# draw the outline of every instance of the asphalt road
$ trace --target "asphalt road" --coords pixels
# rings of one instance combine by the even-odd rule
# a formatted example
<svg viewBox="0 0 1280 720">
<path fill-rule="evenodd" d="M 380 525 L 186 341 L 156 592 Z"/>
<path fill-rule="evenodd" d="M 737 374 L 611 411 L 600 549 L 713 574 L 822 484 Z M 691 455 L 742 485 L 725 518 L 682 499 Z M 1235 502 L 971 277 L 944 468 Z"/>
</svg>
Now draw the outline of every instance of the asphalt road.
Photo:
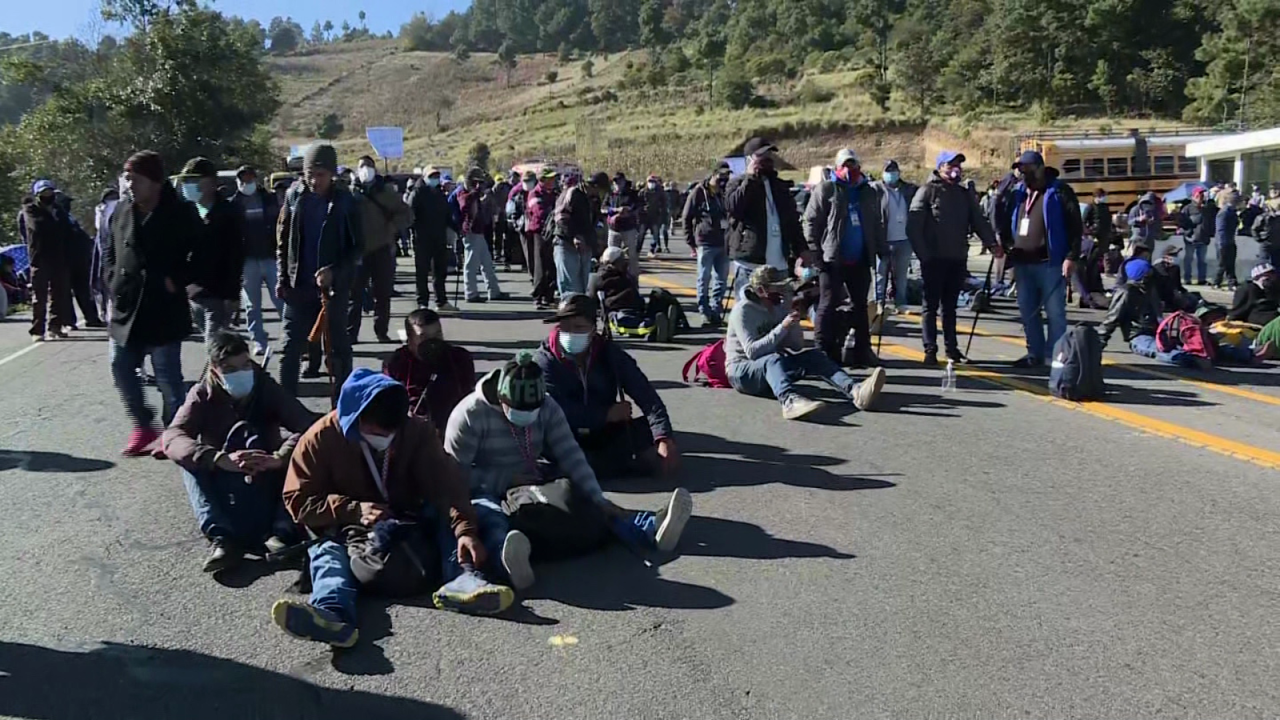
<svg viewBox="0 0 1280 720">
<path fill-rule="evenodd" d="M 883 344 L 890 378 L 878 412 L 856 413 L 834 403 L 812 423 L 785 423 L 776 403 L 681 383 L 680 367 L 711 335 L 682 336 L 670 345 L 637 344 L 633 351 L 671 409 L 685 463 L 676 480 L 609 487 L 619 504 L 651 507 L 677 482 L 694 493 L 696 511 L 677 555 L 651 568 L 624 550 L 539 568 L 539 584 L 511 618 L 479 620 L 411 604 L 363 603 L 360 647 L 342 654 L 287 638 L 271 624 L 267 609 L 288 590 L 295 573 L 248 572 L 221 585 L 199 571 L 206 552 L 172 463 L 118 458 L 129 428 L 109 377 L 103 333 L 30 347 L 23 321 L 0 326 L 0 716 L 49 719 L 364 718 L 764 719 L 769 718 L 1263 718 L 1280 709 L 1278 602 L 1280 369 L 1233 369 L 1201 374 L 1152 365 L 1113 344 L 1107 355 L 1111 398 L 1086 406 L 1045 400 L 1043 374 L 1018 375 L 999 363 L 1021 355 L 1016 312 L 1004 303 L 981 326 L 957 392 L 941 393 L 941 371 L 920 368 L 918 330 L 909 317 L 890 327 Z M 485 305 L 446 320 L 447 337 L 472 349 L 483 371 L 542 338 L 546 329 L 526 299 Z M 645 284 L 692 288 L 690 259 L 647 262 Z M 357 364 L 375 366 L 392 347 L 358 344 Z M 183 350 L 188 379 L 201 369 L 201 347 L 192 341 Z M 503 273 L 507 288 L 526 298 L 529 287 L 519 273 Z M 394 301 L 397 317 L 411 308 L 408 294 Z"/>
</svg>

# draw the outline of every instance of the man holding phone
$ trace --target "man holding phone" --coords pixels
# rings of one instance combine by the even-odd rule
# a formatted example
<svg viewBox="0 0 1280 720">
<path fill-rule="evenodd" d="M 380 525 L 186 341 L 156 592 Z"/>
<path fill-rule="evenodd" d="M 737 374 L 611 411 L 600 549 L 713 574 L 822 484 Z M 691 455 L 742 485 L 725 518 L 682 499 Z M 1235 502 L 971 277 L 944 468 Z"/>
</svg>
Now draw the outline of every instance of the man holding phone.
<svg viewBox="0 0 1280 720">
<path fill-rule="evenodd" d="M 814 262 L 806 244 L 797 209 L 792 201 L 788 186 L 779 177 L 776 169 L 777 147 L 764 138 L 756 137 L 745 142 L 743 153 L 747 160 L 746 174 L 731 181 L 725 193 L 725 209 L 729 218 L 729 229 L 727 243 L 729 257 L 734 263 L 735 281 L 733 291 L 735 300 L 746 284 L 747 279 L 756 268 L 766 265 L 787 272 L 800 258 L 802 267 Z"/>
</svg>

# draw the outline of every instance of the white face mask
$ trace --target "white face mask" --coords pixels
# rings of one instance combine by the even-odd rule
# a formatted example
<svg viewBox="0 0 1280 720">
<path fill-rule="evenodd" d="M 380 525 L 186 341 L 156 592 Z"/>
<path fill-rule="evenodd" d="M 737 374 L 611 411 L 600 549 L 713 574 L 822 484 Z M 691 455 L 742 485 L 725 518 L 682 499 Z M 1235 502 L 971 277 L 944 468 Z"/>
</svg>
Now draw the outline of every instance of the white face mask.
<svg viewBox="0 0 1280 720">
<path fill-rule="evenodd" d="M 533 410 L 518 410 L 510 408 L 506 408 L 505 413 L 508 420 L 512 425 L 519 427 L 528 427 L 534 424 L 538 419 L 540 407 Z"/>
<path fill-rule="evenodd" d="M 370 435 L 362 432 L 361 435 L 363 440 L 374 450 L 378 452 L 385 452 L 391 445 L 395 437 L 395 432 L 387 436 Z"/>
<path fill-rule="evenodd" d="M 591 338 L 591 333 L 570 333 L 562 332 L 558 335 L 560 345 L 565 352 L 571 355 L 577 355 L 587 350 L 589 346 Z"/>
<path fill-rule="evenodd" d="M 523 181 L 522 185 L 526 192 L 533 190 L 536 185 L 536 181 Z"/>
<path fill-rule="evenodd" d="M 228 393 L 235 399 L 242 399 L 248 396 L 254 388 L 255 374 L 252 368 L 243 370 L 226 373 L 220 373 L 221 383 Z"/>
<path fill-rule="evenodd" d="M 369 166 L 362 166 L 357 171 L 357 176 L 360 182 L 367 184 L 372 182 L 376 176 L 376 170 Z"/>
<path fill-rule="evenodd" d="M 248 182 L 239 184 L 239 192 L 247 196 L 255 194 L 257 191 L 257 186 L 256 182 Z"/>
</svg>

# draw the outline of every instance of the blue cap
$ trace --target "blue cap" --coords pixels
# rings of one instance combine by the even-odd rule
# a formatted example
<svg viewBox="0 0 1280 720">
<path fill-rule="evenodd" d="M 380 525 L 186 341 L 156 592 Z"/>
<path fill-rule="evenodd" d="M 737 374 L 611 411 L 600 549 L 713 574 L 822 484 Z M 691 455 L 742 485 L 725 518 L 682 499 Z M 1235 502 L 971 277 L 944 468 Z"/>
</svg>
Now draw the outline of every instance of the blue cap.
<svg viewBox="0 0 1280 720">
<path fill-rule="evenodd" d="M 947 150 L 943 150 L 938 155 L 935 164 L 935 168 L 941 167 L 943 164 L 958 163 L 963 164 L 966 160 L 965 156 L 957 151 Z"/>
<path fill-rule="evenodd" d="M 1023 152 L 1010 168 L 1015 169 L 1023 165 L 1044 165 L 1044 158 L 1038 151 L 1028 150 Z"/>
<path fill-rule="evenodd" d="M 1142 282 L 1152 270 L 1150 262 L 1144 258 L 1135 258 L 1126 262 L 1124 266 L 1125 274 L 1131 282 Z"/>
<path fill-rule="evenodd" d="M 34 195 L 38 195 L 47 190 L 56 190 L 56 185 L 51 181 L 46 179 L 42 179 L 35 182 L 33 186 L 32 193 Z"/>
<path fill-rule="evenodd" d="M 441 173 L 441 182 L 453 182 L 453 178 L 451 174 L 447 173 Z"/>
</svg>

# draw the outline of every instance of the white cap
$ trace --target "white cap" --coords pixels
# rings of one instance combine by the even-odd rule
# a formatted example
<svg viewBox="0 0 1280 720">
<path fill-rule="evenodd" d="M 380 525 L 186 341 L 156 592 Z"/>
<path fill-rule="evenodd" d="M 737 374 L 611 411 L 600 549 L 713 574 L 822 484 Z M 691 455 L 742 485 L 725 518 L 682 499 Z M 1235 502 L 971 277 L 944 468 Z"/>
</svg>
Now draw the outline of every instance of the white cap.
<svg viewBox="0 0 1280 720">
<path fill-rule="evenodd" d="M 860 161 L 855 153 L 852 149 L 846 148 L 840 150 L 837 155 L 834 165 L 837 169 L 842 166 L 848 161 L 851 160 L 860 166 Z"/>
<path fill-rule="evenodd" d="M 611 265 L 616 263 L 620 260 L 624 260 L 626 256 L 622 247 L 610 246 L 601 254 L 601 264 L 606 265 Z"/>
</svg>

